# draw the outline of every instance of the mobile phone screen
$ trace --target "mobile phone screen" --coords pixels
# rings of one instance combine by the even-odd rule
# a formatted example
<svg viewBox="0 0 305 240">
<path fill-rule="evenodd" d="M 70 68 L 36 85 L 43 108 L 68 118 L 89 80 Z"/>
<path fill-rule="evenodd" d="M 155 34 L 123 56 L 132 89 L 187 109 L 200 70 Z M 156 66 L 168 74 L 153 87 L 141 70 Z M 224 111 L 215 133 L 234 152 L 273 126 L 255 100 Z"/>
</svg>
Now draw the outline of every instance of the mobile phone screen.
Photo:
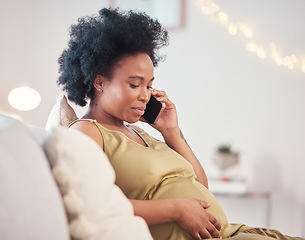
<svg viewBox="0 0 305 240">
<path fill-rule="evenodd" d="M 145 112 L 142 116 L 143 118 L 151 124 L 153 124 L 158 116 L 158 115 L 162 108 L 162 103 L 158 101 L 152 96 L 151 97 L 149 101 L 146 106 Z"/>
</svg>

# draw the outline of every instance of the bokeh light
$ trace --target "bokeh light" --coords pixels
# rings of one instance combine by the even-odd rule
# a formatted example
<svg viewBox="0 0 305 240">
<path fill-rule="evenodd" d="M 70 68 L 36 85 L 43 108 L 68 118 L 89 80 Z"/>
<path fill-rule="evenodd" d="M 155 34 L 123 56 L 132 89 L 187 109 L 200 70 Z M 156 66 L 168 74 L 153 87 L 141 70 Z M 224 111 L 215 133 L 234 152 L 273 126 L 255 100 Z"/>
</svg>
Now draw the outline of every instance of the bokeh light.
<svg viewBox="0 0 305 240">
<path fill-rule="evenodd" d="M 39 105 L 41 101 L 41 97 L 39 93 L 34 89 L 26 86 L 22 86 L 14 89 L 9 93 L 8 98 L 9 104 L 14 108 L 18 110 L 24 111 L 28 111 L 34 109 Z"/>
</svg>

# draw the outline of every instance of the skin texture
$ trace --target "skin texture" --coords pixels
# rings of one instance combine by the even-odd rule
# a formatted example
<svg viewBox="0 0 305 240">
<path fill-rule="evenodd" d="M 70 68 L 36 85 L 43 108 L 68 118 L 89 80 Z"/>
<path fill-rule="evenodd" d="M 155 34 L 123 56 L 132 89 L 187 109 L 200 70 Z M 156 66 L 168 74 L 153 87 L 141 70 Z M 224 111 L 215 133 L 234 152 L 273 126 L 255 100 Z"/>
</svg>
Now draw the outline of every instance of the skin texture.
<svg viewBox="0 0 305 240">
<path fill-rule="evenodd" d="M 167 145 L 184 157 L 188 161 L 191 163 L 197 176 L 197 181 L 208 187 L 207 178 L 204 171 L 196 157 L 185 140 L 178 125 L 177 115 L 175 106 L 169 99 L 166 93 L 152 88 L 154 77 L 154 66 L 152 60 L 146 53 L 139 53 L 123 55 L 113 66 L 111 77 L 98 74 L 95 78 L 93 84 L 94 92 L 90 102 L 89 111 L 82 117 L 86 119 L 95 119 L 101 124 L 108 129 L 120 131 L 131 139 L 146 147 L 145 142 L 133 131 L 125 126 L 124 122 L 135 123 L 140 120 L 144 121 L 141 117 L 144 111 L 146 105 L 152 95 L 165 106 L 157 121 L 151 126 L 159 131 L 164 138 Z M 130 200 L 133 205 L 135 214 L 144 218 L 148 225 L 173 221 L 176 221 L 179 226 L 191 234 L 194 239 L 209 238 L 219 238 L 221 227 L 217 220 L 209 213 L 205 209 L 210 208 L 209 204 L 197 199 L 164 199 L 160 200 Z M 103 140 L 99 131 L 93 123 L 81 121 L 74 124 L 71 128 L 81 131 L 95 140 L 103 150 Z"/>
</svg>

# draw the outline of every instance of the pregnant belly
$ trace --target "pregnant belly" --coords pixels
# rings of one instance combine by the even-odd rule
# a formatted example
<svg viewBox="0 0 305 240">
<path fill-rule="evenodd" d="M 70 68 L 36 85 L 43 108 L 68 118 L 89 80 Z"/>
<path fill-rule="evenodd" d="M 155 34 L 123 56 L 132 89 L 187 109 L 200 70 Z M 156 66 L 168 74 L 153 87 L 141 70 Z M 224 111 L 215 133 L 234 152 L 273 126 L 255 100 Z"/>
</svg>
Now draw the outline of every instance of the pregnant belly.
<svg viewBox="0 0 305 240">
<path fill-rule="evenodd" d="M 208 203 L 212 206 L 205 210 L 207 210 L 210 213 L 216 218 L 223 227 L 228 225 L 227 218 L 222 208 L 212 193 L 208 189 L 198 182 L 192 177 L 188 178 L 182 177 L 172 177 L 174 178 L 169 178 L 163 181 L 161 185 L 157 189 L 153 195 L 151 199 L 179 198 L 194 198 L 199 199 Z"/>
<path fill-rule="evenodd" d="M 210 203 L 211 207 L 206 210 L 214 216 L 222 226 L 224 228 L 220 231 L 222 238 L 227 238 L 231 236 L 243 225 L 241 224 L 229 224 L 226 216 L 222 208 L 212 193 L 208 189 L 198 182 L 192 177 L 187 178 L 185 177 L 172 177 L 164 180 L 152 195 L 151 199 L 179 198 L 195 198 Z M 150 226 L 150 228 L 153 238 L 157 240 L 177 240 L 175 239 L 184 240 L 188 240 L 193 238 L 184 231 L 178 227 L 176 223 L 165 223 L 167 224 L 162 224 Z"/>
</svg>

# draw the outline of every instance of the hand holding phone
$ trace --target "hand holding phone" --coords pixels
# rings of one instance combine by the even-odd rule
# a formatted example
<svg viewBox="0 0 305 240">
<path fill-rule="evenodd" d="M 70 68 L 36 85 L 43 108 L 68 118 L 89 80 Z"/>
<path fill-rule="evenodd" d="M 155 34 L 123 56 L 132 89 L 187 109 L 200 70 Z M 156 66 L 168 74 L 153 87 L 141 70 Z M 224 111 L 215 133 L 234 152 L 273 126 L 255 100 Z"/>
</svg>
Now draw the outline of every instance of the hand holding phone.
<svg viewBox="0 0 305 240">
<path fill-rule="evenodd" d="M 151 124 L 153 124 L 157 119 L 161 110 L 162 110 L 162 103 L 158 101 L 151 95 L 151 97 L 149 101 L 146 106 L 145 112 L 142 116 L 143 120 L 144 119 Z"/>
</svg>

